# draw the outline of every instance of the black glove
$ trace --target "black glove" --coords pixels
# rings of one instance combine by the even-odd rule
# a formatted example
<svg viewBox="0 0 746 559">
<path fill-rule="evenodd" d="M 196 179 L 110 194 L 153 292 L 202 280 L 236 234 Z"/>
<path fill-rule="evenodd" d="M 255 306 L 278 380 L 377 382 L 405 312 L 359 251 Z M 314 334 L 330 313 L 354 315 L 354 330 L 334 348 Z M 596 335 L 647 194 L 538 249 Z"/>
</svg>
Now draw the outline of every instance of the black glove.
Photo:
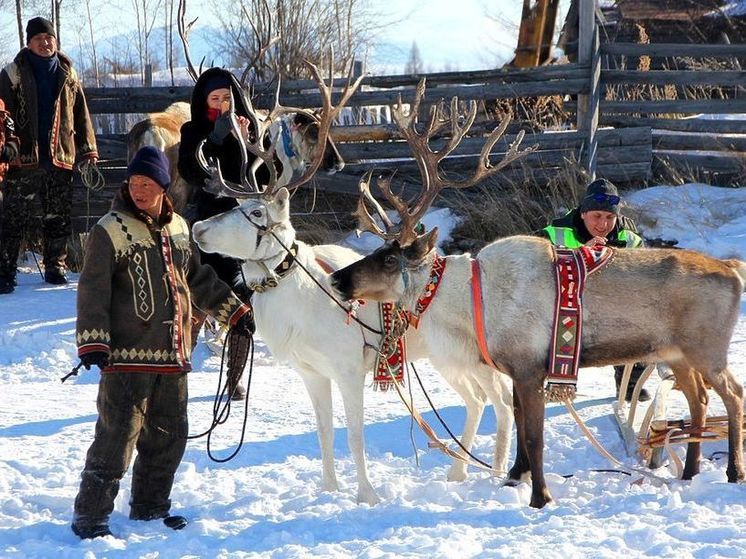
<svg viewBox="0 0 746 559">
<path fill-rule="evenodd" d="M 108 354 L 102 351 L 95 351 L 86 354 L 80 357 L 82 363 L 86 370 L 90 370 L 91 366 L 95 365 L 102 369 L 109 365 L 109 361 Z"/>
<path fill-rule="evenodd" d="M 238 332 L 248 335 L 253 335 L 256 329 L 255 323 L 254 321 L 253 310 L 250 310 L 240 318 L 236 323 L 233 328 Z"/>
<path fill-rule="evenodd" d="M 226 137 L 232 132 L 233 128 L 231 118 L 232 113 L 228 111 L 219 116 L 215 122 L 213 130 L 208 135 L 208 140 L 215 145 L 221 146 Z"/>
</svg>

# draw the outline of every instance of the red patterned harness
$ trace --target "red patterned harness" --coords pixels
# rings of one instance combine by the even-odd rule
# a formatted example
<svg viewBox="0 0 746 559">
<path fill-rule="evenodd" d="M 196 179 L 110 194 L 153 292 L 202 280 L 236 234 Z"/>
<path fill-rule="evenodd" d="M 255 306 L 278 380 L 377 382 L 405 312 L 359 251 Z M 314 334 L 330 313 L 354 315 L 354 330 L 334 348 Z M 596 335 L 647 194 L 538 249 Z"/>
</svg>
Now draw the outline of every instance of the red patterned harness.
<svg viewBox="0 0 746 559">
<path fill-rule="evenodd" d="M 546 396 L 547 401 L 564 401 L 575 397 L 582 331 L 582 296 L 587 276 L 603 267 L 609 260 L 613 253 L 612 249 L 601 245 L 592 247 L 581 247 L 577 249 L 555 249 L 555 273 L 557 293 L 555 303 L 554 318 L 548 365 Z"/>
</svg>

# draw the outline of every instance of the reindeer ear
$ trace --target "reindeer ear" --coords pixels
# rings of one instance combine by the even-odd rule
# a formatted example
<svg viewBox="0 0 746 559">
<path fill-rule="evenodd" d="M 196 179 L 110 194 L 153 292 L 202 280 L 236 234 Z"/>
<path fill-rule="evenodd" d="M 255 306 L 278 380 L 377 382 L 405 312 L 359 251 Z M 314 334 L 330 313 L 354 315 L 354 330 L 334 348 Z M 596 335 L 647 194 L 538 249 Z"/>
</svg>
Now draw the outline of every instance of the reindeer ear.
<svg viewBox="0 0 746 559">
<path fill-rule="evenodd" d="M 424 234 L 420 236 L 420 238 L 425 237 L 425 241 L 427 248 L 425 254 L 431 252 L 436 246 L 438 234 L 438 228 L 434 227 L 429 233 Z"/>
<path fill-rule="evenodd" d="M 275 202 L 280 206 L 282 206 L 286 204 L 289 198 L 289 192 L 286 187 L 281 187 L 278 191 L 274 198 Z"/>
</svg>

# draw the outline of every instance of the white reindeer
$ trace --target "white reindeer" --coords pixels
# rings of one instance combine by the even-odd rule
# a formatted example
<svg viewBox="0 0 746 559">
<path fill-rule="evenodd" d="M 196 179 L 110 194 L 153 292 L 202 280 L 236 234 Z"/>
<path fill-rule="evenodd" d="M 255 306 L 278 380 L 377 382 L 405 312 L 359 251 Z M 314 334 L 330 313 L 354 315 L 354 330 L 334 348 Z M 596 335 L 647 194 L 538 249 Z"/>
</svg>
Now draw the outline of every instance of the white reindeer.
<svg viewBox="0 0 746 559">
<path fill-rule="evenodd" d="M 376 504 L 379 500 L 367 474 L 363 432 L 365 376 L 373 367 L 380 338 L 354 322 L 350 323 L 346 313 L 316 285 L 312 277 L 330 292 L 329 276 L 319 261 L 336 268 L 352 263 L 361 257 L 352 250 L 330 245 L 311 247 L 297 240 L 290 220 L 288 188 L 280 188 L 245 200 L 239 207 L 194 225 L 193 237 L 203 251 L 220 253 L 243 261 L 242 269 L 249 286 L 259 286 L 252 299 L 258 330 L 273 355 L 278 359 L 287 361 L 301 374 L 315 410 L 323 466 L 322 485 L 324 490 L 338 490 L 334 467 L 331 381 L 335 382 L 342 396 L 348 428 L 348 443 L 356 465 L 359 502 Z M 444 344 L 426 353 L 421 332 L 411 329 L 407 334 L 407 354 L 413 359 L 427 357 L 466 403 L 466 417 L 462 442 L 465 448 L 470 449 L 487 399 L 492 403 L 497 419 L 497 431 L 493 468 L 497 475 L 506 472 L 512 425 L 510 386 L 507 377 L 496 375 L 476 359 L 462 359 L 456 348 Z M 365 304 L 358 312 L 358 319 L 376 329 L 380 328 L 377 308 Z M 466 463 L 455 459 L 448 475 L 448 480 L 463 480 L 466 476 Z M 214 182 L 235 195 L 240 186 L 227 184 L 217 175 Z M 441 290 L 462 289 L 458 286 L 444 285 Z M 289 259 L 285 247 L 292 247 L 293 257 Z"/>
<path fill-rule="evenodd" d="M 707 396 L 702 379 L 708 382 L 722 399 L 727 410 L 729 450 L 726 473 L 729 482 L 743 482 L 743 387 L 728 369 L 727 353 L 746 282 L 746 263 L 736 260 L 720 260 L 687 250 L 639 249 L 618 251 L 604 269 L 587 278 L 583 298 L 583 318 L 581 368 L 629 362 L 668 362 L 687 398 L 694 427 L 705 427 Z M 551 498 L 543 474 L 544 381 L 549 353 L 555 296 L 555 250 L 547 240 L 520 235 L 496 241 L 483 248 L 475 258 L 480 265 L 485 304 L 487 359 L 512 378 L 517 432 L 517 454 L 508 479 L 515 483 L 530 476 L 532 483 L 531 507 L 542 508 Z M 416 204 L 404 204 L 383 182 L 383 193 L 402 215 L 402 226 L 387 238 L 392 241 L 362 260 L 333 274 L 333 286 L 345 298 L 400 302 L 409 309 L 427 284 L 438 230 L 418 235 L 414 226 L 442 187 L 465 185 L 444 180 L 439 174 L 434 153 L 428 165 L 430 179 Z M 472 280 L 472 258 L 466 255 L 448 257 L 443 289 L 422 320 L 421 328 L 428 347 L 447 347 L 466 360 L 478 360 L 477 335 L 468 317 L 472 304 L 466 287 Z M 688 480 L 699 471 L 700 442 L 691 442 L 688 446 L 683 478 Z M 405 136 L 418 136 L 411 118 L 407 123 Z M 485 156 L 482 167 L 485 174 L 495 171 Z M 368 214 L 368 229 L 377 230 Z M 371 196 L 364 190 L 362 200 Z"/>
</svg>

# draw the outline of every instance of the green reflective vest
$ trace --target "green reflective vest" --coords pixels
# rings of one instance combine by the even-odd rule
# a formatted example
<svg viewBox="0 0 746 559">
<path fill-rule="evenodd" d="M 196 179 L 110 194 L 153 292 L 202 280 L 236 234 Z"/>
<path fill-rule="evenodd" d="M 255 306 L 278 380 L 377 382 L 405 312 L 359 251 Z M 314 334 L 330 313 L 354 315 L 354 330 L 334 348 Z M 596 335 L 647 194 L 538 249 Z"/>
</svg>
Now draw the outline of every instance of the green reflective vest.
<svg viewBox="0 0 746 559">
<path fill-rule="evenodd" d="M 556 246 L 574 249 L 582 246 L 585 244 L 577 238 L 574 229 L 569 227 L 559 227 L 550 225 L 544 228 L 544 229 L 552 243 Z M 623 229 L 618 232 L 616 239 L 627 248 L 635 248 L 643 246 L 643 239 L 635 233 L 627 229 Z"/>
</svg>

